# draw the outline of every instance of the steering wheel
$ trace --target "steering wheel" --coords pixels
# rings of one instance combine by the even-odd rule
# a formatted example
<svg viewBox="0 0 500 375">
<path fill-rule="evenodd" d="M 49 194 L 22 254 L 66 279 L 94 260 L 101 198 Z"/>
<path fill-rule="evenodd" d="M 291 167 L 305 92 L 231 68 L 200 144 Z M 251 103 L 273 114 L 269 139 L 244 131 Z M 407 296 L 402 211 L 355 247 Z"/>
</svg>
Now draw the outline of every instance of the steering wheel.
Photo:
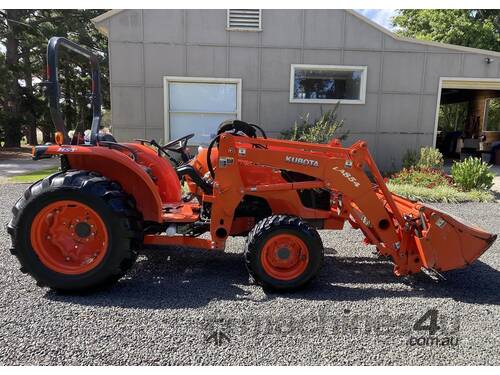
<svg viewBox="0 0 500 375">
<path fill-rule="evenodd" d="M 179 153 L 181 154 L 182 161 L 185 162 L 189 161 L 189 156 L 187 152 L 186 153 L 187 145 L 189 139 L 193 138 L 195 134 L 191 133 L 192 134 L 189 134 L 174 140 L 160 147 L 164 151 L 166 150 Z"/>
<path fill-rule="evenodd" d="M 226 120 L 220 124 L 216 136 L 210 143 L 207 150 L 207 166 L 210 173 L 212 179 L 215 179 L 215 172 L 212 165 L 211 159 L 211 155 L 212 149 L 216 143 L 218 147 L 219 138 L 222 134 L 228 132 L 236 135 L 243 134 L 251 138 L 256 138 L 257 136 L 256 130 L 260 131 L 264 139 L 267 139 L 267 136 L 265 132 L 260 126 L 253 124 L 244 122 L 240 120 Z M 264 148 L 264 146 L 256 144 L 252 147 Z"/>
</svg>

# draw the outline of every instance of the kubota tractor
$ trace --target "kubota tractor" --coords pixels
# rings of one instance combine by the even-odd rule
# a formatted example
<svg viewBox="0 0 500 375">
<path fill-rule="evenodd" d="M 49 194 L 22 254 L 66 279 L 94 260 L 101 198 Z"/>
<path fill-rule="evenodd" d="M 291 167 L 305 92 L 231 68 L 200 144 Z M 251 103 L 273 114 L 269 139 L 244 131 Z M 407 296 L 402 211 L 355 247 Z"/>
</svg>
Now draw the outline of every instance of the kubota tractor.
<svg viewBox="0 0 500 375">
<path fill-rule="evenodd" d="M 55 145 L 37 146 L 32 153 L 35 160 L 47 154 L 60 156 L 62 170 L 31 185 L 15 205 L 8 229 L 12 239 L 12 252 L 20 261 L 22 271 L 34 277 L 39 285 L 67 291 L 88 290 L 117 280 L 133 265 L 139 250 L 153 246 L 169 246 L 197 248 L 213 251 L 222 251 L 229 236 L 247 236 L 243 259 L 253 279 L 266 288 L 289 290 L 303 286 L 318 274 L 323 260 L 323 245 L 317 229 L 341 230 L 346 222 L 363 232 L 367 244 L 374 245 L 379 254 L 393 259 L 395 275 L 406 275 L 422 271 L 440 272 L 463 267 L 471 263 L 490 247 L 497 237 L 477 227 L 468 226 L 452 216 L 421 203 L 407 200 L 390 193 L 368 150 L 366 142 L 358 142 L 345 149 L 336 139 L 325 145 L 268 139 L 262 127 L 238 121 L 224 122 L 207 148 L 200 147 L 194 159 L 189 155 L 187 144 L 193 133 L 160 146 L 156 141 L 139 140 L 131 143 L 119 143 L 110 135 L 100 134 L 99 70 L 96 56 L 64 38 L 51 38 L 48 47 L 48 96 L 53 120 L 57 129 Z M 57 53 L 59 47 L 65 47 L 88 58 L 92 69 L 92 102 L 93 116 L 90 139 L 86 140 L 77 133 L 70 140 L 59 107 L 59 88 L 57 74 Z M 189 193 L 181 191 L 181 181 L 188 187 Z"/>
</svg>

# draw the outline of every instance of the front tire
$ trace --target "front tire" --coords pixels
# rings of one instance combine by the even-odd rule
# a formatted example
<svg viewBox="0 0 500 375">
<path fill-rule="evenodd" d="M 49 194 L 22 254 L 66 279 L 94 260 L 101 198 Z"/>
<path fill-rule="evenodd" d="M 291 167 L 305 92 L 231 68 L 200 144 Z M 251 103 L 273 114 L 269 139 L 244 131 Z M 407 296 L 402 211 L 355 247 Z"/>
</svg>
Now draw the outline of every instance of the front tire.
<svg viewBox="0 0 500 375">
<path fill-rule="evenodd" d="M 40 286 L 46 286 L 60 291 L 75 292 L 89 291 L 112 283 L 119 279 L 134 263 L 142 243 L 142 231 L 141 216 L 136 209 L 132 198 L 127 195 L 116 182 L 112 182 L 96 173 L 87 171 L 72 170 L 57 173 L 37 182 L 28 188 L 12 209 L 13 217 L 8 226 L 12 242 L 11 252 L 17 257 L 21 265 L 21 271 L 30 274 Z"/>
<path fill-rule="evenodd" d="M 245 253 L 245 262 L 250 275 L 255 281 L 266 289 L 278 291 L 290 291 L 302 287 L 311 281 L 319 272 L 323 262 L 324 250 L 321 239 L 316 229 L 297 217 L 282 215 L 273 215 L 262 220 L 252 229 L 247 238 Z"/>
</svg>

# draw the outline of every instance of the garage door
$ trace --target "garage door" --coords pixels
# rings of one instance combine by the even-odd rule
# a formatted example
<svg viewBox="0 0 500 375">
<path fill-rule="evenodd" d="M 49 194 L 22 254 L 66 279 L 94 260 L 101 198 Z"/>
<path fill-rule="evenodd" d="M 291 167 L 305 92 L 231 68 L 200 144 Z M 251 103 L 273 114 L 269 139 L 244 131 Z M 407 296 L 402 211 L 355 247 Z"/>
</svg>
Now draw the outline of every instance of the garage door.
<svg viewBox="0 0 500 375">
<path fill-rule="evenodd" d="M 207 145 L 214 136 L 220 123 L 225 120 L 240 118 L 240 91 L 241 80 L 229 79 L 213 79 L 173 78 L 167 78 L 165 86 L 167 103 L 165 103 L 167 108 L 166 118 L 167 128 L 167 138 L 174 139 L 190 133 L 196 134 L 191 143 L 196 144 Z"/>
</svg>

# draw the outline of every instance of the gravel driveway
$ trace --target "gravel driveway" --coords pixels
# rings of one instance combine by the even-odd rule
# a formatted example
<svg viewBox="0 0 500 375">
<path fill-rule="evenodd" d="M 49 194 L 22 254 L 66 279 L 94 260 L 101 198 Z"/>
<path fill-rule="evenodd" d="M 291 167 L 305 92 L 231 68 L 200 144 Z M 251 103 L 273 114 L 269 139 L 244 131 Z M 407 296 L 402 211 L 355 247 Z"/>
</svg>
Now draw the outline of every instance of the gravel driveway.
<svg viewBox="0 0 500 375">
<path fill-rule="evenodd" d="M 111 289 L 87 296 L 64 296 L 35 286 L 31 278 L 20 273 L 17 261 L 9 252 L 10 241 L 3 226 L 0 230 L 0 337 L 0 364 L 132 365 L 137 364 L 241 364 L 377 364 L 454 365 L 479 364 L 500 365 L 500 240 L 470 268 L 446 274 L 447 280 L 437 284 L 424 277 L 399 279 L 392 275 L 392 265 L 373 257 L 371 248 L 361 244 L 362 236 L 352 229 L 336 232 L 322 232 L 323 241 L 328 250 L 321 276 L 307 290 L 287 295 L 266 294 L 258 287 L 249 284 L 241 256 L 242 239 L 232 240 L 226 253 L 170 250 L 145 251 L 129 274 Z M 463 204 L 440 206 L 492 232 L 498 232 L 500 227 L 500 204 Z M 0 223 L 6 223 L 10 217 L 10 209 L 26 185 L 0 184 Z M 426 330 L 413 330 L 414 323 L 429 310 L 438 317 L 439 331 L 432 337 Z M 421 324 L 425 328 L 430 318 Z"/>
</svg>

